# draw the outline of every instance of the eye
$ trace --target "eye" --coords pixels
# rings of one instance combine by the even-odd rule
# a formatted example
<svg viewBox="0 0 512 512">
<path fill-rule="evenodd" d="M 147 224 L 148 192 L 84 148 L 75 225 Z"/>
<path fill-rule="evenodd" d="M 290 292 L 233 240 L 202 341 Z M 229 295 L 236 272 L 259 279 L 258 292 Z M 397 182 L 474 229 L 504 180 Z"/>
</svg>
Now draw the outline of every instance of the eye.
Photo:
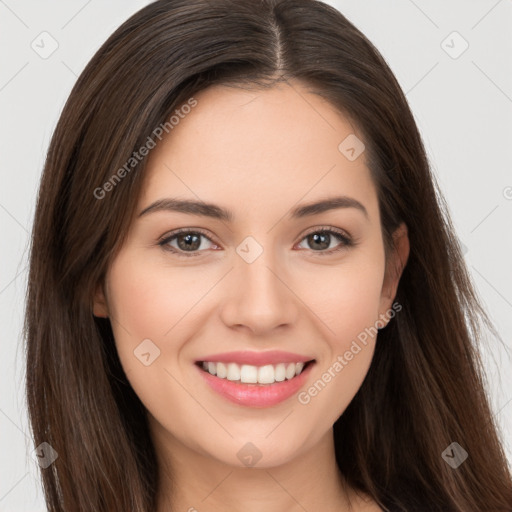
<svg viewBox="0 0 512 512">
<path fill-rule="evenodd" d="M 183 228 L 173 232 L 158 242 L 163 249 L 184 257 L 199 256 L 203 251 L 207 249 L 202 242 L 202 238 L 216 245 L 206 234 L 203 230 L 199 229 Z M 312 252 L 322 256 L 331 254 L 352 246 L 355 244 L 351 237 L 343 231 L 333 228 L 322 227 L 308 233 L 301 241 L 305 241 L 310 245 Z M 339 245 L 332 248 L 333 236 L 340 242 Z"/>
<path fill-rule="evenodd" d="M 158 243 L 158 245 L 162 246 L 164 249 L 185 257 L 195 256 L 200 255 L 199 249 L 203 250 L 205 248 L 201 241 L 201 237 L 211 242 L 211 240 L 202 230 L 198 229 L 183 228 L 170 234 Z M 178 247 L 171 245 L 175 241 Z"/>
<path fill-rule="evenodd" d="M 338 229 L 323 227 L 310 232 L 303 238 L 312 250 L 322 256 L 331 254 L 352 246 L 354 245 L 352 238 L 347 234 Z M 338 246 L 328 249 L 333 241 L 333 237 L 341 242 Z"/>
</svg>

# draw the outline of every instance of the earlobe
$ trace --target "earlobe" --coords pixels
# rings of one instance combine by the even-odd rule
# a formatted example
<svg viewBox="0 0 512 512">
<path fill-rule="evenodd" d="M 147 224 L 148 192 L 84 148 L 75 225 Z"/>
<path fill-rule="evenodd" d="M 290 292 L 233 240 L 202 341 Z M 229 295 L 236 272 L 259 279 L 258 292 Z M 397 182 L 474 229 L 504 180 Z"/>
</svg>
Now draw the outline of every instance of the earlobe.
<svg viewBox="0 0 512 512">
<path fill-rule="evenodd" d="M 103 288 L 103 284 L 99 283 L 96 289 L 93 301 L 93 316 L 99 317 L 108 318 L 109 314 L 108 309 L 106 298 Z"/>
<path fill-rule="evenodd" d="M 387 263 L 381 296 L 381 309 L 380 314 L 384 315 L 391 307 L 397 291 L 398 285 L 404 269 L 407 263 L 410 251 L 410 247 L 407 226 L 402 222 L 393 234 L 393 250 Z"/>
</svg>

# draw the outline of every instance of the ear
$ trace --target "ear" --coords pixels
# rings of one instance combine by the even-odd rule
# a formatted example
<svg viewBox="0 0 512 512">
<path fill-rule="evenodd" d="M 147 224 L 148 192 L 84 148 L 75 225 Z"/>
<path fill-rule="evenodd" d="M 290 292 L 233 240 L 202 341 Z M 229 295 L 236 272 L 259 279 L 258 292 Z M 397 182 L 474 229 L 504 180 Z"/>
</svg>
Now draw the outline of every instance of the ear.
<svg viewBox="0 0 512 512">
<path fill-rule="evenodd" d="M 391 307 L 396 294 L 400 278 L 408 260 L 410 249 L 407 226 L 402 222 L 393 234 L 393 249 L 387 262 L 382 288 L 380 306 L 379 311 L 380 317 L 384 316 Z"/>
<path fill-rule="evenodd" d="M 93 301 L 93 315 L 97 317 L 101 317 L 108 318 L 109 315 L 108 306 L 105 293 L 103 287 L 103 283 L 98 283 L 94 296 Z"/>
</svg>

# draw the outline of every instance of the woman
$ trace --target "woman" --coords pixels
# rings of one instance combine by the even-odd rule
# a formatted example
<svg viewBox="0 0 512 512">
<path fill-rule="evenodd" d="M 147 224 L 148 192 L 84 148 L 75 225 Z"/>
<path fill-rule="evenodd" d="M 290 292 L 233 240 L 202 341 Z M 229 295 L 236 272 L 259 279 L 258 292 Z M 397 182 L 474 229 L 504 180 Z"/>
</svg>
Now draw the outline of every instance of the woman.
<svg viewBox="0 0 512 512">
<path fill-rule="evenodd" d="M 396 79 L 374 46 L 335 9 L 314 0 L 180 1 L 158 0 L 132 16 L 103 45 L 78 79 L 55 130 L 42 178 L 34 225 L 25 329 L 27 341 L 27 399 L 36 447 L 47 442 L 59 456 L 41 473 L 49 511 L 144 511 L 205 510 L 452 511 L 511 510 L 512 481 L 483 385 L 483 375 L 477 350 L 481 321 L 493 329 L 473 290 L 444 202 L 431 173 L 417 127 Z"/>
</svg>

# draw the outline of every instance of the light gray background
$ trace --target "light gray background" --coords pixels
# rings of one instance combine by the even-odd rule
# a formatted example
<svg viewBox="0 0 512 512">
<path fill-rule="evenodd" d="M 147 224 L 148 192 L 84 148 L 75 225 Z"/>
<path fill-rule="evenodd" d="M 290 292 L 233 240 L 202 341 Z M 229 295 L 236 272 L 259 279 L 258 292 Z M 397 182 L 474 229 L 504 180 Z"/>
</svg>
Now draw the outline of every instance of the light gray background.
<svg viewBox="0 0 512 512">
<path fill-rule="evenodd" d="M 454 0 L 450 2 L 438 0 L 330 0 L 330 4 L 336 7 L 372 41 L 385 57 L 405 92 L 423 137 L 432 166 L 448 202 L 458 237 L 467 249 L 465 257 L 478 291 L 508 347 L 512 349 L 512 237 L 512 34 L 512 0 Z M 130 15 L 150 2 L 141 0 L 70 0 L 64 1 L 0 0 L 0 224 L 1 228 L 0 293 L 1 348 L 0 369 L 0 512 L 45 511 L 37 468 L 30 455 L 33 448 L 29 434 L 24 395 L 24 361 L 20 334 L 27 272 L 27 251 L 38 183 L 50 137 L 65 101 L 78 75 L 104 40 Z M 488 349 L 482 348 L 487 367 L 493 407 L 501 426 L 508 456 L 512 461 L 512 356 L 491 338 Z M 32 40 L 38 42 L 43 31 L 47 31 L 58 43 L 58 49 L 44 60 L 31 47 Z M 445 50 L 454 54 L 464 47 L 461 39 L 449 34 L 456 30 L 470 46 L 457 58 L 452 58 Z"/>
</svg>

